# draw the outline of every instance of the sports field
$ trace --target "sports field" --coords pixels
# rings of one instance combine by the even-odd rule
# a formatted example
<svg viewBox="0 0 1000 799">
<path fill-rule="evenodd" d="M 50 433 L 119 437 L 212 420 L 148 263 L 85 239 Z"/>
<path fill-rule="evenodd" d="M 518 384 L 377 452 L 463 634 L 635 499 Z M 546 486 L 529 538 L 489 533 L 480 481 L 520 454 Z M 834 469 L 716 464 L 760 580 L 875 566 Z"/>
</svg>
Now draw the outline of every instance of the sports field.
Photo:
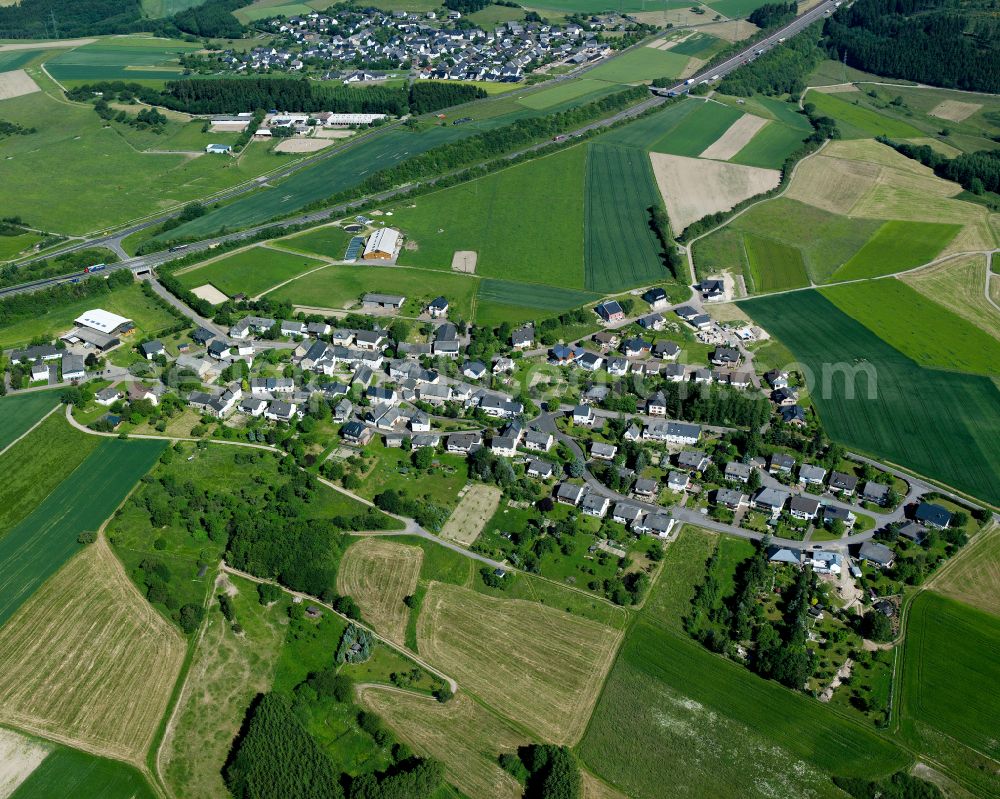
<svg viewBox="0 0 1000 799">
<path fill-rule="evenodd" d="M 476 275 L 576 289 L 584 287 L 582 224 L 584 209 L 584 172 L 587 148 L 578 146 L 518 165 L 454 187 L 419 197 L 394 209 L 393 225 L 397 225 L 407 237 L 407 243 L 398 260 L 401 264 L 449 270 L 455 251 L 477 251 Z"/>
<path fill-rule="evenodd" d="M 870 241 L 830 277 L 834 281 L 851 280 L 890 274 L 910 269 L 933 261 L 961 229 L 961 225 L 924 222 L 890 221 L 882 225 Z"/>
<path fill-rule="evenodd" d="M 636 148 L 595 143 L 588 147 L 585 190 L 586 198 L 584 225 L 586 288 L 600 293 L 610 293 L 670 277 L 663 263 L 660 243 L 650 226 L 650 208 L 660 204 L 660 199 L 648 157 L 644 151 Z"/>
<path fill-rule="evenodd" d="M 432 582 L 424 598 L 416 630 L 420 654 L 492 706 L 552 743 L 574 744 L 583 733 L 601 685 L 613 659 L 621 632 L 533 601 L 497 599 L 452 585 Z"/>
<path fill-rule="evenodd" d="M 40 588 L 0 630 L 0 720 L 28 730 L 85 746 L 89 750 L 138 764 L 144 759 L 181 669 L 186 647 L 184 639 L 137 591 L 104 541 L 86 547 Z"/>
<path fill-rule="evenodd" d="M 420 548 L 375 538 L 361 538 L 343 553 L 337 574 L 337 592 L 354 598 L 360 608 L 364 619 L 377 631 L 393 641 L 403 645 L 410 610 L 404 603 L 404 598 L 415 593 L 424 551 Z"/>
<path fill-rule="evenodd" d="M 748 289 L 755 293 L 762 293 L 806 286 L 809 282 L 801 252 L 797 249 L 781 242 L 756 236 L 749 233 L 743 233 L 743 242 L 749 267 L 748 274 L 751 279 L 748 283 Z"/>
<path fill-rule="evenodd" d="M 460 692 L 444 706 L 430 697 L 392 689 L 366 686 L 358 690 L 361 704 L 376 713 L 418 754 L 434 757 L 444 764 L 448 780 L 470 797 L 494 797 L 498 799 L 520 799 L 524 788 L 497 764 L 500 753 L 512 753 L 529 742 L 528 736 L 518 733 L 488 710 L 466 694 Z"/>
<path fill-rule="evenodd" d="M 789 348 L 796 358 L 810 369 L 820 383 L 810 392 L 831 437 L 847 446 L 882 457 L 942 481 L 995 504 L 1000 502 L 1000 391 L 990 378 L 923 368 L 843 312 L 817 291 L 804 291 L 740 302 L 740 307 Z M 871 397 L 867 374 L 876 376 Z M 829 378 L 826 390 L 822 387 L 824 368 Z"/>
<path fill-rule="evenodd" d="M 154 793 L 138 770 L 122 762 L 97 757 L 87 753 L 63 747 L 57 747 L 7 799 L 78 799 L 82 797 L 95 797 L 99 799 L 155 799 L 159 795 Z"/>
<path fill-rule="evenodd" d="M 910 138 L 923 136 L 923 132 L 907 123 L 875 112 L 834 94 L 809 91 L 804 98 L 804 102 L 812 103 L 820 114 L 831 117 L 837 121 L 844 138 L 867 138 L 882 135 L 892 138 Z"/>
<path fill-rule="evenodd" d="M 700 103 L 696 109 L 685 117 L 670 133 L 649 144 L 647 149 L 668 154 L 696 157 L 717 140 L 742 116 L 742 112 L 720 103 L 708 101 Z"/>
<path fill-rule="evenodd" d="M 676 77 L 681 75 L 689 60 L 687 56 L 673 53 L 668 50 L 662 50 L 648 46 L 638 47 L 605 62 L 587 73 L 590 79 L 621 83 L 635 83 L 649 81 L 661 77 Z"/>
<path fill-rule="evenodd" d="M 182 273 L 177 276 L 182 285 L 190 289 L 209 283 L 231 297 L 239 292 L 251 297 L 255 297 L 282 282 L 322 265 L 321 261 L 301 255 L 295 255 L 266 247 L 257 246 L 222 258 Z"/>
<path fill-rule="evenodd" d="M 59 391 L 42 391 L 29 393 L 11 395 L 0 398 L 0 451 L 6 448 L 16 439 L 21 436 L 41 419 L 59 403 Z"/>
<path fill-rule="evenodd" d="M 150 440 L 101 439 L 97 447 L 38 504 L 36 508 L 0 540 L 0 625 L 6 622 L 28 598 L 80 548 L 77 538 L 80 532 L 97 530 L 118 506 L 138 479 L 150 469 L 165 447 L 165 442 Z"/>
<path fill-rule="evenodd" d="M 269 298 L 304 306 L 337 309 L 357 307 L 364 292 L 400 293 L 407 297 L 404 314 L 415 316 L 422 312 L 425 305 L 439 295 L 446 295 L 451 306 L 465 318 L 471 320 L 474 312 L 473 300 L 480 281 L 470 276 L 419 269 L 378 266 L 331 265 L 292 281 L 269 294 Z"/>
<path fill-rule="evenodd" d="M 986 375 L 995 375 L 1000 354 L 1000 341 L 943 306 L 925 297 L 900 280 L 891 279 L 829 287 L 821 290 L 840 310 L 862 323 L 888 344 L 922 365 Z"/>
<path fill-rule="evenodd" d="M 988 273 L 987 259 L 985 255 L 974 255 L 952 259 L 931 267 L 904 275 L 901 279 L 929 299 L 942 305 L 989 333 L 1000 340 L 1000 310 L 987 300 L 984 291 Z"/>
</svg>

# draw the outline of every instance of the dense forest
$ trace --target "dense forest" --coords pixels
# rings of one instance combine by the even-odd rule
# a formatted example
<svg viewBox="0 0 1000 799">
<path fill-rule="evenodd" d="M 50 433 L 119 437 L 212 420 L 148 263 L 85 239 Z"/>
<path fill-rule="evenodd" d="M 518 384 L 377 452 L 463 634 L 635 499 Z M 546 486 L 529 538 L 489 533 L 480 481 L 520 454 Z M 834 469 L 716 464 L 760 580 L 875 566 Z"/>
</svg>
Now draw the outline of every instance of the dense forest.
<svg viewBox="0 0 1000 799">
<path fill-rule="evenodd" d="M 767 3 L 755 9 L 748 17 L 748 21 L 763 29 L 780 26 L 790 21 L 797 15 L 798 5 L 796 1 L 784 3 Z"/>
<path fill-rule="evenodd" d="M 959 183 L 968 191 L 980 195 L 986 192 L 1000 193 L 1000 151 L 979 151 L 971 153 L 963 153 L 951 159 L 926 145 L 916 145 L 905 142 L 895 142 L 880 136 L 879 141 L 888 144 L 904 155 L 918 161 L 934 170 L 935 174 L 941 178 Z"/>
<path fill-rule="evenodd" d="M 1000 44 L 994 3 L 969 2 L 958 4 L 953 0 L 859 0 L 851 5 L 845 5 L 826 21 L 826 46 L 831 58 L 844 59 L 849 66 L 882 76 L 906 79 L 945 87 L 994 93 L 1000 91 Z"/>
<path fill-rule="evenodd" d="M 719 85 L 720 93 L 746 97 L 754 94 L 777 95 L 787 93 L 796 95 L 804 91 L 806 77 L 822 58 L 822 53 L 817 46 L 821 35 L 821 25 L 816 23 L 795 36 L 724 77 Z"/>
<path fill-rule="evenodd" d="M 401 116 L 409 112 L 424 113 L 486 97 L 486 92 L 479 87 L 434 81 L 417 83 L 408 88 L 373 87 L 361 89 L 320 83 L 298 78 L 248 78 L 188 79 L 168 82 L 162 90 L 122 81 L 103 82 L 81 86 L 66 92 L 70 99 L 82 102 L 91 101 L 98 92 L 104 102 L 114 98 L 126 102 L 136 98 L 142 102 L 192 114 L 238 113 L 266 109 L 278 109 L 291 112 L 376 113 Z"/>
</svg>

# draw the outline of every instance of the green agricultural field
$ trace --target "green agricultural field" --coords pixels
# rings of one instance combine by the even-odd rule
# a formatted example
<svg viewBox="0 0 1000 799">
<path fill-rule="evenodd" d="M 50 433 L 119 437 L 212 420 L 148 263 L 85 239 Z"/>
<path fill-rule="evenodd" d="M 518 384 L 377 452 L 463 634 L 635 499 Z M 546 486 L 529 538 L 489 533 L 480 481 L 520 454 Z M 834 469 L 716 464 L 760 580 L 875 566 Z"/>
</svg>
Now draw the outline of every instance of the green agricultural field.
<svg viewBox="0 0 1000 799">
<path fill-rule="evenodd" d="M 831 276 L 832 281 L 850 280 L 874 277 L 904 271 L 933 261 L 961 230 L 963 225 L 941 223 L 896 221 L 887 221 L 869 242 Z"/>
<path fill-rule="evenodd" d="M 704 580 L 706 562 L 713 552 L 719 540 L 718 534 L 685 524 L 675 540 L 667 546 L 661 574 L 650 593 L 644 607 L 644 616 L 654 620 L 657 625 L 676 630 L 683 630 L 683 618 L 688 614 L 695 587 Z"/>
<path fill-rule="evenodd" d="M 22 68 L 40 54 L 38 50 L 17 50 L 15 51 L 0 52 L 0 72 L 12 71 Z"/>
<path fill-rule="evenodd" d="M 663 264 L 662 246 L 650 226 L 650 208 L 662 203 L 652 172 L 650 161 L 645 151 L 634 148 L 595 143 L 588 147 L 586 182 L 586 209 L 584 229 L 586 280 L 587 289 L 603 293 L 611 293 L 671 277 Z"/>
<path fill-rule="evenodd" d="M 788 156 L 802 145 L 803 141 L 808 134 L 801 129 L 792 127 L 775 121 L 769 121 L 736 155 L 728 160 L 732 163 L 775 169 L 781 168 Z"/>
<path fill-rule="evenodd" d="M 777 241 L 801 251 L 807 273 L 814 283 L 825 283 L 834 271 L 857 253 L 884 223 L 878 220 L 850 218 L 832 213 L 798 201 L 781 197 L 756 205 L 721 228 L 696 242 L 693 249 L 695 264 L 700 275 L 741 266 L 745 272 L 748 267 L 739 234 L 747 233 Z"/>
<path fill-rule="evenodd" d="M 1000 341 L 952 311 L 924 296 L 902 281 L 891 279 L 841 285 L 821 289 L 822 293 L 842 311 L 867 327 L 887 343 L 921 365 L 991 376 L 997 374 L 997 363 L 1000 358 Z"/>
<path fill-rule="evenodd" d="M 211 284 L 230 297 L 238 293 L 243 293 L 250 297 L 258 296 L 270 288 L 310 270 L 322 266 L 322 261 L 260 246 L 230 255 L 178 275 L 180 281 L 186 288 L 195 288 L 205 284 Z"/>
<path fill-rule="evenodd" d="M 578 80 L 568 81 L 554 86 L 525 96 L 518 100 L 519 104 L 535 110 L 547 110 L 554 106 L 576 99 L 585 98 L 588 102 L 606 94 L 619 90 L 620 87 L 606 82 L 586 78 Z"/>
<path fill-rule="evenodd" d="M 277 245 L 284 248 L 323 256 L 336 260 L 343 259 L 348 245 L 352 237 L 356 235 L 365 235 L 364 232 L 351 233 L 333 225 L 327 225 L 287 238 L 276 241 Z"/>
<path fill-rule="evenodd" d="M 756 293 L 762 293 L 800 287 L 810 285 L 801 251 L 784 243 L 744 233 L 742 237 L 749 268 L 747 273 L 750 277 L 753 284 L 747 288 Z"/>
<path fill-rule="evenodd" d="M 1000 389 L 988 378 L 923 368 L 815 291 L 804 291 L 741 302 L 740 307 L 789 348 L 798 361 L 810 369 L 818 382 L 810 393 L 829 436 L 847 446 L 901 464 L 997 505 L 1000 499 Z M 829 377 L 827 389 L 823 389 L 824 368 Z M 865 376 L 866 372 L 875 374 L 874 385 Z"/>
<path fill-rule="evenodd" d="M 647 46 L 641 46 L 630 50 L 603 63 L 587 73 L 589 78 L 617 83 L 637 83 L 651 80 L 661 77 L 678 77 L 687 65 L 689 58 L 685 56 Z"/>
<path fill-rule="evenodd" d="M 670 154 L 696 157 L 725 133 L 734 122 L 742 116 L 741 112 L 720 103 L 705 101 L 668 133 L 647 146 L 649 150 Z"/>
<path fill-rule="evenodd" d="M 584 288 L 582 220 L 584 212 L 584 172 L 587 149 L 581 145 L 493 173 L 482 178 L 421 197 L 394 209 L 393 225 L 398 225 L 407 237 L 407 244 L 398 259 L 401 264 L 449 270 L 455 251 L 477 251 L 476 275 L 576 289 Z"/>
<path fill-rule="evenodd" d="M 0 540 L 0 624 L 4 623 L 36 589 L 80 548 L 77 538 L 82 531 L 95 531 L 115 510 L 139 478 L 149 470 L 165 447 L 166 442 L 149 440 L 126 441 L 113 438 L 103 440 L 35 509 Z"/>
<path fill-rule="evenodd" d="M 623 0 L 617 5 L 609 6 L 607 0 L 531 0 L 526 7 L 537 10 L 567 14 L 579 13 L 586 14 L 595 14 L 605 12 L 611 9 L 621 12 L 668 10 L 688 7 L 691 3 L 685 3 L 680 0 Z"/>
<path fill-rule="evenodd" d="M 254 5 L 238 9 L 232 14 L 241 22 L 246 24 L 274 16 L 282 16 L 289 17 L 307 14 L 315 10 L 303 3 L 292 3 L 283 3 L 279 5 L 259 6 Z"/>
<path fill-rule="evenodd" d="M 668 135 L 690 114 L 700 107 L 703 101 L 687 98 L 669 104 L 661 110 L 603 134 L 596 138 L 595 142 L 627 146 L 648 150 L 653 149 L 652 144 Z"/>
<path fill-rule="evenodd" d="M 881 114 L 833 94 L 809 91 L 804 101 L 814 104 L 819 113 L 834 118 L 839 124 L 843 138 L 866 138 L 882 135 L 894 138 L 912 138 L 924 135 L 922 131 L 905 122 Z"/>
<path fill-rule="evenodd" d="M 11 236 L 0 236 L 0 261 L 17 257 L 27 249 L 32 247 L 43 239 L 42 235 L 32 232 Z"/>
<path fill-rule="evenodd" d="M 715 51 L 725 45 L 722 40 L 708 33 L 702 32 L 697 32 L 684 41 L 670 48 L 670 52 L 681 55 L 706 59 Z"/>
<path fill-rule="evenodd" d="M 476 298 L 476 321 L 481 324 L 496 325 L 506 320 L 512 322 L 552 315 L 598 301 L 602 295 L 595 293 L 500 280 L 489 279 L 480 281 Z"/>
<path fill-rule="evenodd" d="M 144 11 L 147 16 L 154 19 L 171 16 L 182 11 L 200 4 L 197 0 L 143 0 L 142 5 Z"/>
<path fill-rule="evenodd" d="M 107 295 L 82 299 L 49 309 L 36 318 L 20 321 L 0 329 L 0 348 L 4 349 L 26 345 L 36 338 L 53 339 L 73 327 L 73 320 L 85 311 L 97 307 L 133 320 L 136 327 L 135 339 L 140 340 L 146 337 L 154 337 L 162 331 L 177 324 L 177 320 L 158 299 L 149 299 L 137 283 L 113 291 Z"/>
<path fill-rule="evenodd" d="M 0 450 L 6 449 L 16 438 L 22 435 L 59 403 L 59 391 L 43 391 L 6 396 L 0 399 Z"/>
<path fill-rule="evenodd" d="M 470 276 L 412 268 L 397 268 L 382 266 L 337 266 L 333 265 L 301 277 L 277 289 L 268 295 L 272 299 L 310 307 L 340 309 L 358 306 L 362 294 L 370 292 L 387 292 L 404 294 L 408 299 L 403 312 L 411 316 L 417 316 L 429 301 L 442 294 L 446 295 L 451 305 L 463 318 L 471 320 L 475 312 L 474 299 L 480 281 Z"/>
<path fill-rule="evenodd" d="M 156 795 L 140 772 L 133 767 L 121 762 L 97 757 L 80 751 L 59 746 L 46 757 L 38 767 L 9 795 L 9 799 L 77 799 L 81 797 L 94 797 L 98 799 L 155 799 Z"/>
<path fill-rule="evenodd" d="M 180 77 L 179 53 L 198 50 L 200 45 L 176 40 L 127 37 L 119 39 L 103 39 L 93 43 L 61 52 L 46 63 L 46 69 L 52 77 L 65 85 L 106 80 L 168 80 Z"/>
<path fill-rule="evenodd" d="M 496 5 L 492 4 L 480 10 L 469 14 L 466 18 L 484 29 L 491 29 L 510 21 L 520 21 L 524 19 L 525 13 L 522 9 Z"/>
<path fill-rule="evenodd" d="M 882 776 L 908 765 L 908 755 L 869 729 L 852 723 L 814 700 L 752 675 L 743 667 L 712 654 L 680 633 L 658 628 L 645 616 L 630 630 L 578 750 L 588 768 L 631 797 L 657 799 L 667 784 L 676 795 L 703 797 L 726 796 L 839 796 L 827 775 Z"/>
<path fill-rule="evenodd" d="M 711 0 L 707 5 L 716 12 L 732 19 L 747 17 L 753 10 L 764 4 L 763 0 Z"/>
</svg>

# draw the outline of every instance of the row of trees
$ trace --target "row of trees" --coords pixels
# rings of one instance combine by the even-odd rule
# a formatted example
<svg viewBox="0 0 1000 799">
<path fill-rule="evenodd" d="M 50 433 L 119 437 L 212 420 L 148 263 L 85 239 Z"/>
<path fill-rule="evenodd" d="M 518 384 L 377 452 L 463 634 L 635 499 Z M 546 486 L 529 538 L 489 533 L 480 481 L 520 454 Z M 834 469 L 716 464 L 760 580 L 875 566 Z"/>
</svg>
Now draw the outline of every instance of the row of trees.
<svg viewBox="0 0 1000 799">
<path fill-rule="evenodd" d="M 647 394 L 656 388 L 662 392 L 666 400 L 666 418 L 676 419 L 713 425 L 759 428 L 770 418 L 771 411 L 770 404 L 765 397 L 726 386 L 683 383 L 663 381 L 658 385 L 644 385 L 644 390 Z M 601 404 L 607 409 L 631 413 L 636 412 L 635 395 L 620 384 Z M 624 399 L 631 407 L 625 407 Z"/>
<path fill-rule="evenodd" d="M 686 273 L 686 266 L 683 258 L 679 252 L 673 237 L 668 215 L 661 203 L 648 208 L 650 219 L 650 226 L 660 242 L 662 249 L 662 256 L 664 263 L 671 275 L 676 280 L 682 279 Z"/>
<path fill-rule="evenodd" d="M 7 264 L 0 268 L 0 287 L 6 287 L 38 279 L 81 271 L 86 267 L 100 263 L 114 263 L 120 259 L 113 252 L 100 248 L 86 248 L 58 256 L 51 259 L 42 259 L 21 265 Z"/>
<path fill-rule="evenodd" d="M 885 137 L 878 137 L 878 140 L 892 147 L 902 154 L 931 168 L 941 178 L 959 183 L 967 190 L 980 195 L 986 192 L 1000 193 L 1000 152 L 987 150 L 961 154 L 953 158 L 949 158 L 927 145 L 916 145 L 905 142 L 895 142 Z"/>
</svg>

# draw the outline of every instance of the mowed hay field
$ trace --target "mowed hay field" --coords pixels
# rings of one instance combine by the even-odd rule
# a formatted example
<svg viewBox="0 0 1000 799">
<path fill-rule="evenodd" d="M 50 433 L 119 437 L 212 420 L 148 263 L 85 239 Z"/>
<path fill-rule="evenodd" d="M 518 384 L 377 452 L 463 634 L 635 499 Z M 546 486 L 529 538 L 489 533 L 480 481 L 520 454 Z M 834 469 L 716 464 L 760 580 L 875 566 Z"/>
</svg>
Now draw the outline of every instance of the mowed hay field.
<svg viewBox="0 0 1000 799">
<path fill-rule="evenodd" d="M 933 584 L 934 591 L 961 602 L 1000 617 L 1000 526 L 996 524 L 985 530 L 953 560 L 947 570 L 939 573 Z"/>
<path fill-rule="evenodd" d="M 986 299 L 985 290 L 988 273 L 987 255 L 971 255 L 957 257 L 928 268 L 909 273 L 901 277 L 904 282 L 921 293 L 928 299 L 939 303 L 996 338 L 1000 338 L 1000 311 Z"/>
<path fill-rule="evenodd" d="M 179 633 L 142 598 L 103 540 L 88 546 L 42 587 L 0 631 L 0 720 L 98 753 L 137 763 L 143 761 L 181 669 L 187 644 Z"/>
<path fill-rule="evenodd" d="M 410 610 L 404 603 L 404 597 L 415 594 L 423 557 L 422 548 L 377 538 L 363 538 L 350 546 L 343 555 L 337 572 L 337 589 L 340 594 L 351 596 L 360 608 L 364 619 L 380 633 L 401 645 L 404 641 Z"/>
<path fill-rule="evenodd" d="M 434 582 L 428 588 L 417 623 L 418 652 L 430 663 L 437 666 L 485 701 L 547 741 L 560 744 L 574 744 L 583 733 L 620 639 L 622 632 L 535 602 L 495 599 L 460 587 Z"/>
<path fill-rule="evenodd" d="M 77 538 L 81 532 L 97 530 L 125 498 L 139 478 L 150 469 L 166 445 L 165 441 L 144 440 L 129 441 L 104 437 L 98 446 L 27 515 L 0 540 L 0 625 L 4 624 L 26 600 L 80 548 Z"/>
<path fill-rule="evenodd" d="M 479 484 L 471 484 L 467 488 L 459 503 L 446 522 L 440 533 L 441 537 L 455 541 L 465 546 L 471 546 L 479 536 L 486 523 L 495 513 L 501 499 L 502 493 L 498 487 Z"/>
<path fill-rule="evenodd" d="M 995 504 L 1000 503 L 1000 389 L 987 377 L 924 368 L 891 346 L 816 291 L 803 291 L 741 302 L 739 306 L 780 341 L 821 381 L 825 368 L 831 380 L 827 391 L 820 382 L 811 393 L 830 437 L 848 446 L 913 469 Z M 870 393 L 866 372 L 876 374 L 875 390 Z"/>
<path fill-rule="evenodd" d="M 387 687 L 361 686 L 358 697 L 365 707 L 379 715 L 407 745 L 419 754 L 436 758 L 444 764 L 448 780 L 469 797 L 492 797 L 496 799 L 517 799 L 522 796 L 523 786 L 497 764 L 499 754 L 516 752 L 517 748 L 530 742 L 527 736 L 514 730 L 469 696 L 460 692 L 451 700 L 443 705 L 430 697 Z"/>
<path fill-rule="evenodd" d="M 4 449 L 22 435 L 59 404 L 59 391 L 44 391 L 12 395 L 0 398 L 0 450 Z"/>
<path fill-rule="evenodd" d="M 231 297 L 239 292 L 251 297 L 255 297 L 276 285 L 322 265 L 321 261 L 309 257 L 257 246 L 210 262 L 182 272 L 176 277 L 187 288 L 194 288 L 209 283 Z"/>
</svg>

